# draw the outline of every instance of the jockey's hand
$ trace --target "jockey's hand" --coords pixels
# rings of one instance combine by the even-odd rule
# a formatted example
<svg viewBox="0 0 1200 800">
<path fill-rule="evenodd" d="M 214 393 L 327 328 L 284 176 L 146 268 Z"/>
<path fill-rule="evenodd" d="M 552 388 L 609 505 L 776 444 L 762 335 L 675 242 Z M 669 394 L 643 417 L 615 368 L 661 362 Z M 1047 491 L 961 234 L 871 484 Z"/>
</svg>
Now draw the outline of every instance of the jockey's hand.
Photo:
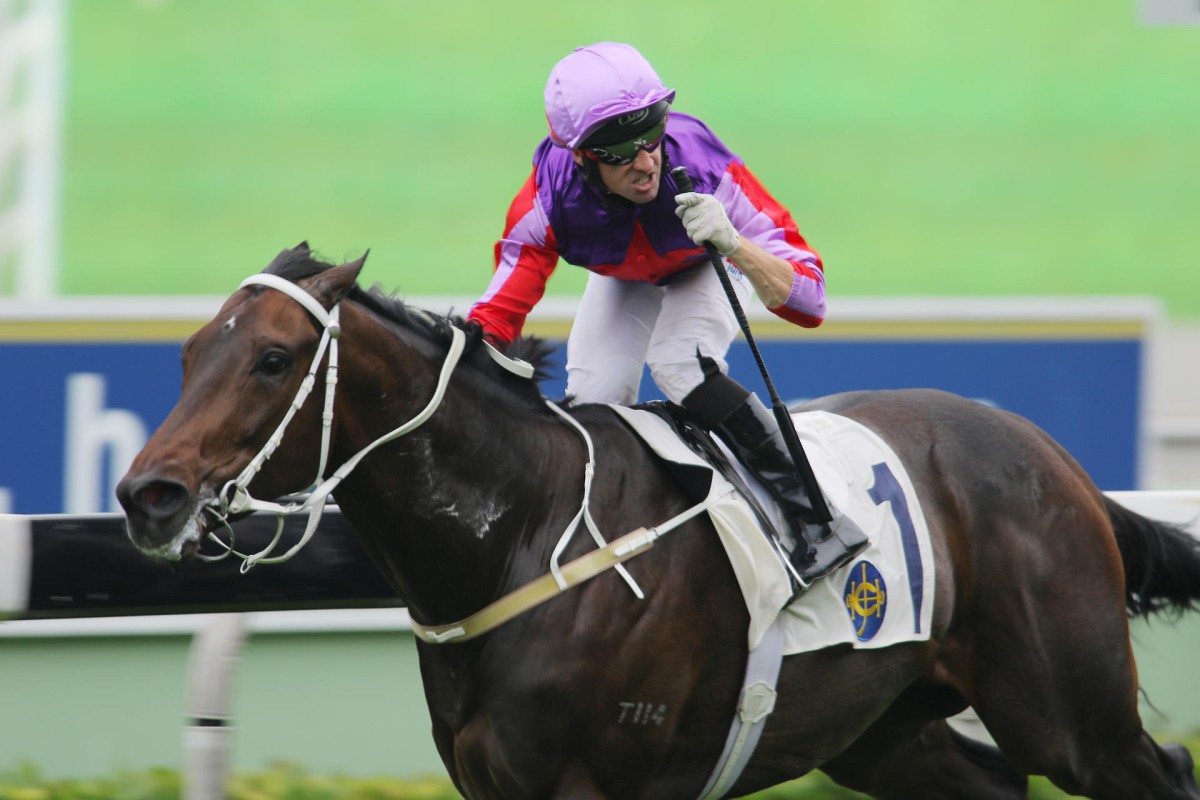
<svg viewBox="0 0 1200 800">
<path fill-rule="evenodd" d="M 740 245 L 740 235 L 729 219 L 721 203 L 713 195 L 693 192 L 688 192 L 674 196 L 678 205 L 674 213 L 682 220 L 689 237 L 697 244 L 702 245 L 707 242 L 713 244 L 719 253 L 726 256 L 737 250 Z"/>
<path fill-rule="evenodd" d="M 473 319 L 468 319 L 462 325 L 462 329 L 466 335 L 464 346 L 464 352 L 470 352 L 479 347 L 483 341 L 487 338 L 482 324 Z"/>
</svg>

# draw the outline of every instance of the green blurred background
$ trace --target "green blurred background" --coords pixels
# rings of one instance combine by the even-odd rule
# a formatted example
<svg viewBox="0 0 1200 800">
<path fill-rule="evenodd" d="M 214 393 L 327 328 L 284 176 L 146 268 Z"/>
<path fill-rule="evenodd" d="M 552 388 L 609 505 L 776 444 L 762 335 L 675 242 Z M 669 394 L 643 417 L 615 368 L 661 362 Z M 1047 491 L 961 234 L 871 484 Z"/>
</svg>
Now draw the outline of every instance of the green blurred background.
<svg viewBox="0 0 1200 800">
<path fill-rule="evenodd" d="M 793 212 L 803 232 L 825 258 L 833 312 L 839 296 L 1149 294 L 1163 299 L 1173 320 L 1200 319 L 1200 271 L 1194 243 L 1200 198 L 1200 28 L 1146 27 L 1134 0 L 1029 0 L 980 4 L 943 0 L 607 2 L 602 4 L 303 0 L 78 0 L 70 4 L 61 290 L 68 295 L 226 294 L 283 248 L 304 239 L 334 261 L 372 250 L 365 281 L 405 295 L 478 295 L 490 278 L 491 250 L 512 195 L 527 176 L 533 147 L 544 132 L 542 89 L 550 66 L 577 45 L 613 38 L 635 44 L 678 91 L 676 108 L 703 117 Z M 550 294 L 573 295 L 583 287 L 583 272 L 563 266 L 551 281 Z"/>
</svg>

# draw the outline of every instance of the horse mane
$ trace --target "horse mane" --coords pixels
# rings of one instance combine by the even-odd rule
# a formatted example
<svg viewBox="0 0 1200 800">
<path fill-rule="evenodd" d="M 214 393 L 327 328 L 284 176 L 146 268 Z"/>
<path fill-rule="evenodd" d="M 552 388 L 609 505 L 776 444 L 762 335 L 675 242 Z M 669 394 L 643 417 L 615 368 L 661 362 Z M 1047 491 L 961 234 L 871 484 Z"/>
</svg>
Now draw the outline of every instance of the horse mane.
<svg viewBox="0 0 1200 800">
<path fill-rule="evenodd" d="M 528 401 L 543 402 L 539 383 L 552 375 L 551 357 L 555 349 L 551 343 L 536 337 L 519 337 L 504 351 L 507 356 L 530 362 L 535 367 L 533 380 L 525 380 L 505 370 L 485 353 L 478 337 L 469 338 L 462 362 L 507 392 Z M 455 315 L 442 315 L 408 305 L 394 294 L 386 292 L 377 283 L 367 290 L 355 284 L 345 298 L 363 307 L 395 328 L 415 334 L 421 339 L 443 349 L 451 343 L 453 328 L 465 329 L 463 317 Z M 263 271 L 296 283 L 337 265 L 320 259 L 302 242 L 298 247 L 282 250 Z"/>
</svg>

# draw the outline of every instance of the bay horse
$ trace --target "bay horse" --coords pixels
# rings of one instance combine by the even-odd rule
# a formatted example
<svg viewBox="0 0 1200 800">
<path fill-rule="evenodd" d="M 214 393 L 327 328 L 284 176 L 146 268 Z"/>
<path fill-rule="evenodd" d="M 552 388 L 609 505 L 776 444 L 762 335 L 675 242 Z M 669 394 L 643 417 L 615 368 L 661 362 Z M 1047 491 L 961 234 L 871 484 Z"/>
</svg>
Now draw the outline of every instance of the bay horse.
<svg viewBox="0 0 1200 800">
<path fill-rule="evenodd" d="M 784 658 L 776 708 L 731 795 L 747 794 L 821 769 L 839 783 L 877 798 L 1023 798 L 1030 774 L 1045 775 L 1068 793 L 1106 800 L 1200 798 L 1190 756 L 1182 746 L 1158 746 L 1142 727 L 1127 617 L 1194 609 L 1200 594 L 1200 547 L 1185 532 L 1127 510 L 1099 492 L 1080 466 L 1043 431 L 1016 415 L 932 389 L 841 393 L 806 405 L 857 420 L 881 436 L 901 458 L 921 499 L 932 538 L 937 588 L 930 639 L 878 649 L 826 648 Z M 229 495 L 279 497 L 306 489 L 328 469 L 337 470 L 336 502 L 375 564 L 422 626 L 457 621 L 544 574 L 560 533 L 577 521 L 590 479 L 590 514 L 601 531 L 622 533 L 671 518 L 691 503 L 673 476 L 607 405 L 547 404 L 534 381 L 509 374 L 478 345 L 467 347 L 450 379 L 443 373 L 462 322 L 410 308 L 394 297 L 356 284 L 364 259 L 338 265 L 322 262 L 304 244 L 281 253 L 263 273 L 274 282 L 244 284 L 184 346 L 180 401 L 133 462 L 117 490 L 135 546 L 170 560 L 191 557 L 220 519 L 211 509 L 243 510 Z M 469 641 L 417 644 L 436 747 L 457 789 L 469 799 L 698 798 L 722 750 L 746 667 L 748 612 L 710 519 L 701 513 L 624 566 L 645 595 L 639 599 L 616 571 L 605 572 Z M 333 354 L 329 338 L 342 349 L 332 409 L 292 401 L 308 374 Z M 997 746 L 963 737 L 945 720 L 970 705 Z M 576 536 L 562 557 L 574 559 L 598 548 L 586 536 Z M 549 349 L 532 339 L 523 352 L 536 363 Z M 303 303 L 278 288 L 283 281 L 300 287 Z M 412 429 L 375 448 L 398 425 Z M 636 703 L 655 713 L 627 714 Z"/>
</svg>

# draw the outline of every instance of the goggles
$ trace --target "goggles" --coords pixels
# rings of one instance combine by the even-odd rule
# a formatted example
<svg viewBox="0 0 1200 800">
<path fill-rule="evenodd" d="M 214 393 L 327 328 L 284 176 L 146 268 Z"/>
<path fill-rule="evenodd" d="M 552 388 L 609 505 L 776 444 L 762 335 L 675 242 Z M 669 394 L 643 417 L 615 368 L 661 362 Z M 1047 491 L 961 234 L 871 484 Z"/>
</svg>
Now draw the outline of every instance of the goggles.
<svg viewBox="0 0 1200 800">
<path fill-rule="evenodd" d="M 641 151 L 652 152 L 659 146 L 666 132 L 666 116 L 660 122 L 651 128 L 626 141 L 602 145 L 581 147 L 585 155 L 593 160 L 615 166 L 620 166 L 632 163 Z"/>
</svg>

